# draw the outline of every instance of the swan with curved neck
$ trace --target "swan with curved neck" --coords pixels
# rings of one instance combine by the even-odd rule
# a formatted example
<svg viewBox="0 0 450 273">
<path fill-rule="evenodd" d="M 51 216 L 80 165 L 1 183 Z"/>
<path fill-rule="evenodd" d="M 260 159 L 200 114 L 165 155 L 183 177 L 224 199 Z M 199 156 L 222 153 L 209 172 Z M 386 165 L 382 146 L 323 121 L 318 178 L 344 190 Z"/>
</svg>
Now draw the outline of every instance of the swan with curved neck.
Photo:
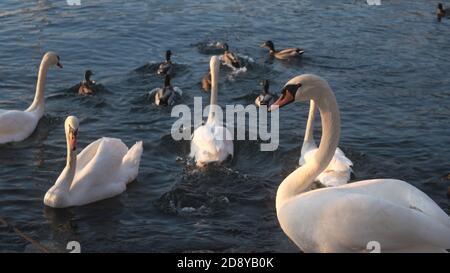
<svg viewBox="0 0 450 273">
<path fill-rule="evenodd" d="M 56 182 L 46 193 L 44 199 L 44 204 L 51 207 L 60 208 L 75 206 L 80 206 L 118 195 L 126 190 L 126 185 L 136 179 L 143 149 L 142 141 L 138 142 L 129 149 L 120 139 L 102 137 L 88 146 L 77 156 L 77 142 L 79 123 L 78 119 L 73 116 L 69 116 L 65 122 L 65 131 L 67 146 L 67 158 L 66 165 Z"/>
<path fill-rule="evenodd" d="M 342 150 L 338 147 L 337 147 L 331 161 L 323 172 L 320 173 L 315 180 L 326 186 L 338 186 L 346 183 L 350 180 L 352 168 L 351 167 L 353 164 L 351 160 L 347 158 Z M 313 136 L 314 124 L 316 109 L 315 101 L 310 100 L 310 108 L 303 142 L 299 162 L 299 167 L 314 159 L 314 155 L 318 149 Z"/>
<path fill-rule="evenodd" d="M 305 192 L 317 176 L 325 169 L 332 159 L 339 141 L 340 131 L 340 115 L 336 99 L 327 82 L 318 76 L 306 74 L 291 79 L 284 87 L 280 98 L 272 105 L 271 110 L 284 106 L 294 101 L 304 101 L 313 100 L 319 109 L 322 123 L 322 135 L 319 148 L 312 160 L 295 170 L 283 180 L 278 189 L 276 199 L 276 210 L 280 225 L 289 238 L 301 249 L 306 252 L 368 252 L 368 244 L 376 240 L 381 246 L 381 252 L 443 252 L 450 247 L 450 218 L 436 203 L 423 192 L 406 182 L 394 179 L 380 179 L 366 180 L 335 187 L 323 188 Z"/>
<path fill-rule="evenodd" d="M 222 122 L 216 114 L 216 110 L 219 110 L 218 101 L 218 86 L 220 61 L 217 56 L 213 56 L 210 61 L 211 81 L 211 90 L 210 107 L 206 123 L 195 130 L 192 137 L 190 157 L 195 159 L 197 166 L 201 167 L 211 163 L 220 163 L 227 159 L 229 156 L 233 156 L 233 144 L 231 132 L 226 128 L 222 126 Z"/>
<path fill-rule="evenodd" d="M 45 100 L 44 93 L 46 78 L 49 67 L 54 65 L 62 68 L 59 56 L 53 52 L 47 52 L 43 57 L 39 69 L 34 100 L 30 106 L 25 111 L 13 110 L 4 110 L 0 109 L 0 144 L 11 142 L 17 142 L 22 141 L 30 136 L 34 131 L 41 117 L 43 116 L 45 108 Z"/>
</svg>

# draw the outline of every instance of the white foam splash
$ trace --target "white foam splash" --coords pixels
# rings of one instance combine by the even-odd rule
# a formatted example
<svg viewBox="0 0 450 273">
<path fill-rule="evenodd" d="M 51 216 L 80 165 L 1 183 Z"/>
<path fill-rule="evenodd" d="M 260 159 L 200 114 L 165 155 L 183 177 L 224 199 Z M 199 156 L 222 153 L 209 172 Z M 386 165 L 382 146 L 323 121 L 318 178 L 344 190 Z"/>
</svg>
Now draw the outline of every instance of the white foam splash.
<svg viewBox="0 0 450 273">
<path fill-rule="evenodd" d="M 381 5 L 381 0 L 366 0 L 368 5 L 378 5 L 376 6 Z"/>
</svg>

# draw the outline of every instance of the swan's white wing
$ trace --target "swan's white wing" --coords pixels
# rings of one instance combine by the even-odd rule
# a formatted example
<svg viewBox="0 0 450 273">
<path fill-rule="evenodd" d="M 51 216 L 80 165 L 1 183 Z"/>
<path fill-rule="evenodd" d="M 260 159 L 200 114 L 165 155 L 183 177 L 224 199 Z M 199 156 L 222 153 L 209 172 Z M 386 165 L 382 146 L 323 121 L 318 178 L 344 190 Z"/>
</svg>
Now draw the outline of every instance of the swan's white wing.
<svg viewBox="0 0 450 273">
<path fill-rule="evenodd" d="M 412 185 L 404 181 L 393 179 L 374 179 L 370 180 L 360 181 L 356 183 L 352 183 L 339 187 L 340 189 L 349 190 L 359 193 L 373 196 L 399 205 L 405 207 L 410 207 L 421 211 L 437 221 L 439 221 L 444 225 L 450 229 L 450 218 L 430 197 L 420 190 Z"/>
<path fill-rule="evenodd" d="M 222 161 L 226 159 L 229 155 L 233 156 L 234 151 L 232 137 L 231 132 L 226 128 L 222 126 L 218 125 L 217 125 L 213 127 L 214 129 L 214 140 L 217 152 L 218 152 L 219 157 L 219 161 Z"/>
<path fill-rule="evenodd" d="M 194 131 L 193 137 L 191 143 L 191 151 L 190 156 L 195 158 L 196 161 L 201 165 L 209 163 L 218 161 L 220 162 L 226 159 L 229 155 L 233 155 L 233 144 L 231 139 L 231 133 L 225 128 L 221 126 L 217 126 L 212 124 L 206 124 L 201 126 Z"/>
<path fill-rule="evenodd" d="M 346 184 L 350 180 L 352 171 L 351 167 L 353 164 L 344 154 L 341 149 L 337 148 L 336 149 L 335 153 L 327 168 L 315 179 L 325 186 L 330 187 L 340 186 Z M 300 157 L 299 164 L 302 165 L 309 161 L 314 160 L 316 153 L 318 149 L 311 146 L 308 148 L 306 147 L 302 148 L 302 156 Z"/>
<path fill-rule="evenodd" d="M 384 185 L 380 180 L 358 182 L 335 188 L 325 188 L 305 193 L 294 198 L 281 207 L 277 214 L 280 224 L 287 235 L 301 248 L 307 252 L 364 252 L 369 241 L 378 241 L 381 245 L 381 251 L 414 251 L 423 250 L 440 252 L 444 249 L 450 247 L 450 227 L 444 224 L 449 221 L 449 217 L 429 198 L 423 198 L 423 193 L 418 194 L 409 201 L 416 200 L 415 207 L 404 201 L 402 195 L 412 191 L 402 189 L 400 194 L 389 192 L 393 190 L 398 191 L 393 185 L 395 180 L 389 181 Z M 395 194 L 401 201 L 393 202 Z M 401 183 L 397 183 L 396 187 L 402 187 Z M 354 184 L 361 184 L 353 187 L 349 187 Z M 417 204 L 424 201 L 427 204 Z M 418 206 L 425 209 L 418 209 Z M 372 194 L 375 190 L 376 194 Z"/>
<path fill-rule="evenodd" d="M 31 112 L 20 111 L 16 110 L 10 110 L 6 111 L 2 111 L 0 114 L 0 144 L 2 143 L 22 141 L 23 140 L 32 134 L 36 127 L 39 120 L 39 118 Z"/>
<path fill-rule="evenodd" d="M 194 158 L 196 162 L 205 163 L 213 162 L 217 160 L 217 152 L 216 148 L 214 144 L 214 136 L 212 131 L 207 124 L 199 127 L 194 131 L 191 143 L 191 149 L 190 156 Z"/>
<path fill-rule="evenodd" d="M 79 171 L 83 170 L 86 165 L 94 158 L 97 152 L 99 145 L 103 139 L 101 138 L 91 143 L 80 152 L 81 153 L 77 155 L 77 171 Z"/>
<path fill-rule="evenodd" d="M 92 190 L 93 192 L 98 185 L 100 194 L 108 190 L 104 188 L 112 184 L 123 183 L 123 181 L 117 181 L 121 179 L 118 174 L 120 171 L 123 159 L 128 150 L 125 144 L 119 139 L 105 137 L 100 139 L 97 149 L 92 149 L 96 151 L 94 156 L 86 164 L 83 169 L 78 170 L 78 168 L 71 186 L 71 194 L 85 194 Z"/>
<path fill-rule="evenodd" d="M 139 141 L 129 149 L 127 153 L 123 158 L 122 162 L 121 175 L 127 183 L 128 183 L 136 179 L 137 176 L 139 171 L 140 162 L 143 150 L 143 142 Z"/>
<path fill-rule="evenodd" d="M 450 229 L 438 221 L 418 210 L 411 208 L 398 205 L 387 200 L 367 195 L 353 193 L 349 193 L 343 197 L 337 198 L 324 206 L 323 210 L 319 212 L 322 222 L 325 227 L 320 228 L 324 237 L 325 241 L 333 241 L 337 243 L 333 246 L 329 243 L 330 251 L 365 251 L 368 242 L 373 241 L 379 242 L 381 246 L 381 251 L 397 251 L 423 247 L 430 249 L 434 248 L 438 251 L 450 248 Z"/>
</svg>

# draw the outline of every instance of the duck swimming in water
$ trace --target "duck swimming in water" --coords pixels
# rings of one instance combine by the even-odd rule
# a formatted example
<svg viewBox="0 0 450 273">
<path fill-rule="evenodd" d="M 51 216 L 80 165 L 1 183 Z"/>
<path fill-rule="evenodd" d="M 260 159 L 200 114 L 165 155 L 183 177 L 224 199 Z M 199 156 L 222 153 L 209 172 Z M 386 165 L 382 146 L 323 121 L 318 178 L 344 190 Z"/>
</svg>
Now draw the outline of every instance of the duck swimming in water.
<svg viewBox="0 0 450 273">
<path fill-rule="evenodd" d="M 159 65 L 157 72 L 158 75 L 167 75 L 172 73 L 173 65 L 171 61 L 171 56 L 172 54 L 170 50 L 167 50 L 166 53 L 166 58 L 164 62 Z"/>
<path fill-rule="evenodd" d="M 442 18 L 446 16 L 449 12 L 450 13 L 449 9 L 445 9 L 444 10 L 443 5 L 442 3 L 438 3 L 437 12 L 436 11 L 437 17 L 438 22 L 440 22 Z"/>
<path fill-rule="evenodd" d="M 90 70 L 86 70 L 85 73 L 85 80 L 81 82 L 78 91 L 78 93 L 82 95 L 87 95 L 92 94 L 98 91 L 98 88 L 95 82 L 96 81 L 91 80 L 91 76 L 95 74 Z"/>
<path fill-rule="evenodd" d="M 211 75 L 210 70 L 208 73 L 204 75 L 201 82 L 202 88 L 205 92 L 208 92 L 211 88 Z"/>
<path fill-rule="evenodd" d="M 255 103 L 259 108 L 261 105 L 265 105 L 269 106 L 275 102 L 277 98 L 277 96 L 269 92 L 269 80 L 263 80 L 261 83 L 263 87 L 262 90 L 261 94 L 256 98 Z"/>
<path fill-rule="evenodd" d="M 278 59 L 285 60 L 297 57 L 303 54 L 304 50 L 300 48 L 288 48 L 280 50 L 275 50 L 273 42 L 269 40 L 260 45 L 260 47 L 268 48 L 269 50 L 270 55 Z"/>
<path fill-rule="evenodd" d="M 227 43 L 224 43 L 223 46 L 224 52 L 221 59 L 222 63 L 226 65 L 231 66 L 236 69 L 240 68 L 241 66 L 241 64 L 238 56 L 234 53 L 230 51 L 229 52 L 229 47 Z"/>
<path fill-rule="evenodd" d="M 177 100 L 181 97 L 182 93 L 181 89 L 177 87 L 173 87 L 171 84 L 171 76 L 166 74 L 164 86 L 160 88 L 153 89 L 150 93 L 151 96 L 154 96 L 154 101 L 156 105 L 160 105 L 169 106 L 174 105 Z"/>
</svg>

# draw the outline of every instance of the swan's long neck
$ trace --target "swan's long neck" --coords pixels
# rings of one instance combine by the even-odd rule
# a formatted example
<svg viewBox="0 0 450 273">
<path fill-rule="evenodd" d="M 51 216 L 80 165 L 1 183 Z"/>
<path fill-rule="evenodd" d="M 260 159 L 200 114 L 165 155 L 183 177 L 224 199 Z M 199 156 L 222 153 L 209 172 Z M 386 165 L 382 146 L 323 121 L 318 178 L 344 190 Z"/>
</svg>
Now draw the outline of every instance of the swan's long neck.
<svg viewBox="0 0 450 273">
<path fill-rule="evenodd" d="M 67 157 L 66 166 L 64 170 L 60 180 L 54 185 L 57 186 L 61 192 L 68 193 L 72 184 L 73 180 L 75 176 L 76 170 L 77 156 L 77 152 L 72 150 L 70 147 L 69 142 L 69 138 L 67 135 Z"/>
<path fill-rule="evenodd" d="M 314 136 L 313 135 L 314 127 L 314 123 L 316 111 L 316 106 L 314 100 L 310 100 L 310 105 L 308 118 L 305 133 L 303 143 L 303 145 L 311 145 L 311 144 L 315 146 Z"/>
<path fill-rule="evenodd" d="M 327 88 L 326 92 L 322 92 L 321 96 L 315 100 L 320 112 L 322 127 L 322 135 L 319 148 L 315 155 L 314 160 L 310 161 L 290 174 L 281 184 L 278 189 L 276 199 L 276 207 L 277 211 L 290 199 L 306 191 L 317 176 L 327 167 L 333 156 L 339 141 L 340 131 L 340 116 L 335 97 L 331 90 Z"/>
<path fill-rule="evenodd" d="M 30 112 L 33 111 L 37 111 L 38 117 L 42 117 L 44 113 L 45 102 L 44 93 L 45 83 L 49 65 L 47 59 L 44 58 L 41 62 L 39 69 L 37 82 L 36 87 L 35 96 L 33 102 L 30 106 L 26 111 Z"/>
<path fill-rule="evenodd" d="M 217 107 L 218 95 L 218 82 L 219 72 L 217 68 L 218 67 L 211 67 L 211 89 L 210 108 L 207 122 L 211 122 L 216 119 L 215 118 L 215 108 Z"/>
</svg>

